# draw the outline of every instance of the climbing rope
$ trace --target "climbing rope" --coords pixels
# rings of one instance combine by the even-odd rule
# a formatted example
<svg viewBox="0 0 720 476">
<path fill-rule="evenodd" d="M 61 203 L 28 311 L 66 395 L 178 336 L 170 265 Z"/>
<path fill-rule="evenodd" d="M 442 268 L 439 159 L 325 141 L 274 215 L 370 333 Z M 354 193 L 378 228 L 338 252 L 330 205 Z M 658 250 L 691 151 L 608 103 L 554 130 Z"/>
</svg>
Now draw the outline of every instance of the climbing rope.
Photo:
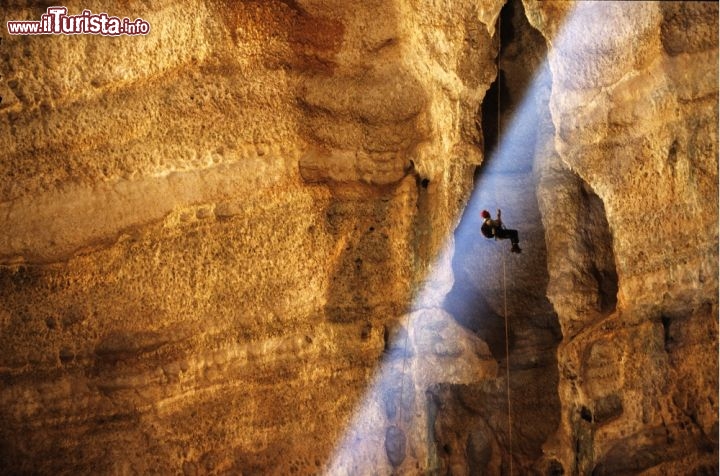
<svg viewBox="0 0 720 476">
<path fill-rule="evenodd" d="M 385 447 L 388 458 L 393 467 L 396 469 L 401 465 L 405 458 L 406 446 L 406 440 L 404 416 L 404 393 L 407 362 L 410 318 L 410 313 L 408 313 L 405 323 L 405 331 L 404 342 L 402 350 L 403 354 L 403 362 L 400 383 L 400 394 L 397 424 L 389 426 L 386 431 L 385 440 Z"/>
<path fill-rule="evenodd" d="M 501 251 L 503 274 L 503 290 L 504 312 L 503 316 L 505 325 L 506 374 L 507 415 L 508 419 L 508 443 L 509 465 L 509 475 L 513 476 L 513 456 L 512 433 L 512 415 L 511 400 L 510 377 L 509 331 L 508 321 L 507 302 L 506 269 L 506 265 L 505 254 Z M 501 80 L 500 57 L 502 43 L 501 31 L 502 19 L 498 16 L 498 42 L 497 65 L 497 139 L 496 150 L 499 150 L 501 139 Z"/>
<path fill-rule="evenodd" d="M 506 271 L 505 256 L 501 251 L 503 268 L 503 291 L 504 307 L 505 335 L 506 365 L 506 381 L 508 413 L 508 440 L 509 462 L 509 474 L 512 476 L 513 472 L 513 459 L 512 436 L 512 422 L 510 376 L 510 365 L 508 321 L 507 302 Z"/>
<path fill-rule="evenodd" d="M 400 403 L 399 416 L 401 428 L 402 430 L 403 422 L 403 412 L 404 404 L 403 406 L 404 389 L 405 385 L 404 384 L 406 371 L 407 357 L 407 350 L 408 340 L 410 331 L 409 326 L 410 316 L 409 312 L 406 320 L 405 331 L 405 341 L 403 347 L 403 365 L 401 377 L 400 388 Z"/>
</svg>

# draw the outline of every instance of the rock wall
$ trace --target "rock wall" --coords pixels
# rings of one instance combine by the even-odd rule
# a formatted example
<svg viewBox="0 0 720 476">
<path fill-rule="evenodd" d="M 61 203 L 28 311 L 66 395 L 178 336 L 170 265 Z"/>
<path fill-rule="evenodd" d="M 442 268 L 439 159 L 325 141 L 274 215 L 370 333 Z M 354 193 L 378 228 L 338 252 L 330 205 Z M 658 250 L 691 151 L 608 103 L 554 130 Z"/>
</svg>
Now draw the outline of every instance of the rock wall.
<svg viewBox="0 0 720 476">
<path fill-rule="evenodd" d="M 545 225 L 550 279 L 548 294 L 559 316 L 564 338 L 558 350 L 560 373 L 561 426 L 545 449 L 569 474 L 713 474 L 717 472 L 718 422 L 717 232 L 718 16 L 717 4 L 676 2 L 580 2 L 574 6 L 557 2 L 527 2 L 528 19 L 542 32 L 551 48 L 552 91 L 550 101 L 552 122 L 537 152 L 541 161 L 539 199 Z"/>
<path fill-rule="evenodd" d="M 46 8 L 20 0 L 3 9 L 0 66 L 0 418 L 0 458 L 7 473 L 362 474 L 501 474 L 509 471 L 560 474 L 676 473 L 717 471 L 717 259 L 717 5 L 709 3 L 508 2 L 495 1 L 405 0 L 383 1 L 290 0 L 115 2 L 92 1 L 67 3 L 70 14 L 88 10 L 147 20 L 153 28 L 147 37 L 10 36 L 5 21 L 39 18 Z M 520 230 L 525 253 L 502 262 L 511 279 L 500 285 L 500 244 L 477 241 L 477 206 L 495 206 Z M 525 91 L 534 91 L 530 125 L 511 140 L 511 162 L 489 162 L 522 105 Z M 512 425 L 507 423 L 505 363 L 510 367 Z M 487 127 L 498 120 L 499 140 Z M 491 114 L 497 94 L 505 105 Z M 505 319 L 511 340 L 505 353 Z"/>
<path fill-rule="evenodd" d="M 478 116 L 483 125 L 485 158 L 476 175 L 474 194 L 455 233 L 455 252 L 453 258 L 454 285 L 443 304 L 457 321 L 484 339 L 500 366 L 496 377 L 461 385 L 438 385 L 431 390 L 438 407 L 436 427 L 439 452 L 444 457 L 445 467 L 453 474 L 528 474 L 543 468 L 543 443 L 555 432 L 560 421 L 560 403 L 557 387 L 559 378 L 556 351 L 562 337 L 557 315 L 546 295 L 549 279 L 544 228 L 536 193 L 538 179 L 534 171 L 536 142 L 543 137 L 536 125 L 549 114 L 548 103 L 550 89 L 545 40 L 528 22 L 522 2 L 514 1 L 503 6 L 498 24 L 499 58 L 499 76 L 488 91 Z M 494 216 L 496 208 L 501 208 L 504 221 L 509 228 L 518 228 L 522 255 L 511 254 L 509 242 L 483 239 L 479 235 L 481 209 L 489 209 Z"/>
<path fill-rule="evenodd" d="M 405 418 L 392 409 L 394 388 L 408 389 L 397 404 L 424 409 L 424 390 L 433 383 L 475 381 L 497 367 L 485 344 L 439 308 L 452 282 L 448 255 L 437 261 L 470 191 L 473 170 L 482 158 L 474 114 L 496 72 L 491 37 L 500 2 L 365 2 L 350 9 L 344 1 L 250 1 L 214 2 L 69 2 L 70 14 L 86 9 L 147 20 L 152 27 L 148 37 L 52 36 L 10 36 L 3 28 L 0 121 L 0 261 L 0 458 L 6 471 L 48 473 L 290 473 L 391 471 L 384 440 L 387 428 Z M 427 423 L 420 417 L 402 426 L 408 437 L 407 456 L 393 461 L 404 471 L 427 466 Z M 409 335 L 400 358 L 390 359 L 390 375 L 374 394 L 367 391 L 386 356 L 394 356 L 395 335 Z M 33 2 L 15 2 L 2 11 L 2 21 L 39 18 L 46 10 Z M 367 401 L 374 410 L 365 428 L 352 429 L 353 417 Z M 357 432 L 366 441 L 356 453 L 342 453 L 341 442 Z M 397 377 L 397 368 L 408 369 L 408 379 Z"/>
</svg>

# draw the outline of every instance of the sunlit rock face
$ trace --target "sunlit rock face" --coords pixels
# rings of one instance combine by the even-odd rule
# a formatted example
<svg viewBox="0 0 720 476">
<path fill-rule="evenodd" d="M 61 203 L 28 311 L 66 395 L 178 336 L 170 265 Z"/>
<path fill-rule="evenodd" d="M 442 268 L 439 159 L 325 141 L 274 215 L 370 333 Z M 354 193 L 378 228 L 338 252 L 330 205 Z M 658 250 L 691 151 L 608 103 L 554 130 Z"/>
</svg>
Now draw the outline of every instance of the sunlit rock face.
<svg viewBox="0 0 720 476">
<path fill-rule="evenodd" d="M 457 474 L 474 473 L 496 474 L 507 473 L 526 474 L 543 469 L 543 444 L 557 429 L 560 419 L 556 350 L 562 336 L 557 315 L 546 294 L 549 280 L 544 228 L 536 194 L 538 182 L 533 166 L 537 142 L 545 136 L 537 125 L 549 116 L 550 75 L 546 63 L 546 45 L 543 36 L 528 23 L 522 2 L 510 2 L 503 7 L 498 24 L 499 42 L 499 76 L 488 91 L 480 111 L 486 156 L 476 176 L 475 195 L 455 232 L 456 244 L 453 260 L 454 284 L 443 305 L 457 320 L 484 340 L 500 365 L 497 378 L 461 385 L 438 385 L 432 388 L 433 403 L 437 406 L 436 437 L 441 467 Z M 523 254 L 509 254 L 510 243 L 479 238 L 480 210 L 486 207 L 494 216 L 496 207 L 501 207 L 503 218 L 509 228 L 519 228 Z"/>
<path fill-rule="evenodd" d="M 18 0 L 1 11 L 0 82 L 0 459 L 6 473 L 179 474 L 489 474 L 538 472 L 556 474 L 676 474 L 717 472 L 717 211 L 717 6 L 712 3 L 585 3 L 577 12 L 570 2 L 269 0 L 178 2 L 70 2 L 67 9 L 146 19 L 152 26 L 148 37 L 10 36 L 5 21 L 40 18 L 46 7 Z M 510 255 L 505 244 L 480 240 L 472 184 L 479 207 L 501 207 L 509 225 L 520 228 L 524 254 Z M 475 168 L 490 159 L 530 91 L 533 125 L 512 143 L 515 159 L 485 182 Z"/>
<path fill-rule="evenodd" d="M 557 354 L 560 371 L 561 424 L 556 435 L 545 447 L 548 457 L 555 457 L 568 474 L 713 474 L 717 472 L 718 430 L 717 292 L 718 204 L 717 150 L 718 100 L 717 57 L 718 11 L 715 3 L 661 2 L 605 3 L 582 2 L 574 10 L 561 2 L 526 2 L 528 17 L 553 47 L 548 61 L 552 73 L 551 116 L 546 145 L 539 150 L 543 165 L 538 196 L 545 226 L 550 278 L 548 294 L 558 314 L 564 337 Z"/>
<path fill-rule="evenodd" d="M 393 461 L 401 472 L 427 467 L 428 442 L 425 389 L 440 382 L 466 383 L 495 375 L 496 365 L 485 343 L 439 307 L 452 282 L 448 258 L 436 261 L 471 191 L 473 169 L 482 161 L 475 113 L 496 72 L 492 39 L 500 2 L 365 2 L 271 1 L 208 2 L 69 2 L 71 14 L 87 10 L 147 20 L 153 29 L 148 37 L 12 36 L 2 33 L 0 229 L 0 459 L 8 472 L 311 474 L 315 472 L 390 472 Z M 349 429 L 383 360 L 391 371 L 368 401 L 374 410 L 362 429 Z M 389 461 L 384 440 L 387 428 L 400 423 L 408 442 L 403 457 Z M 2 20 L 39 19 L 44 10 L 33 2 L 16 2 L 2 11 Z M 363 441 L 344 454 L 338 447 L 350 430 Z M 403 398 L 392 400 L 399 384 Z M 424 287 L 422 302 L 413 298 Z"/>
</svg>

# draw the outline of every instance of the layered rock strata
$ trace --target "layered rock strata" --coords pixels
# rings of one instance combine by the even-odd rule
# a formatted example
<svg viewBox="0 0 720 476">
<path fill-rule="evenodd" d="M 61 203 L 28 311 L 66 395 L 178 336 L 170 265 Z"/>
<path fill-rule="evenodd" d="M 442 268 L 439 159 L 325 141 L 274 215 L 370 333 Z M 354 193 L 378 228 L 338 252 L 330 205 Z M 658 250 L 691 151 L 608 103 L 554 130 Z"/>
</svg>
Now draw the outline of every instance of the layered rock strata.
<svg viewBox="0 0 720 476">
<path fill-rule="evenodd" d="M 67 3 L 70 14 L 86 9 L 148 20 L 153 30 L 146 37 L 2 36 L 0 51 L 0 404 L 0 458 L 7 473 L 182 474 L 500 474 L 512 471 L 558 474 L 656 474 L 717 472 L 717 259 L 717 5 L 691 2 L 509 2 L 491 1 L 370 1 L 355 5 L 333 0 L 102 2 Z M 476 213 L 495 204 L 521 233 L 524 255 L 503 255 L 503 244 L 478 240 Z M 3 9 L 1 20 L 39 19 L 46 7 L 19 0 Z M 503 143 L 528 97 L 531 102 L 528 125 Z"/>
<path fill-rule="evenodd" d="M 384 403 L 399 381 L 392 377 L 377 395 L 366 393 L 387 354 L 393 356 L 394 334 L 408 332 L 413 359 L 391 358 L 391 366 L 417 369 L 423 376 L 399 380 L 407 390 L 399 404 L 421 406 L 425 389 L 435 382 L 470 382 L 494 374 L 496 365 L 485 344 L 438 307 L 451 284 L 449 258 L 435 260 L 471 190 L 472 172 L 481 159 L 474 113 L 496 72 L 491 38 L 500 3 L 365 2 L 350 9 L 345 2 L 279 1 L 234 2 L 68 3 L 70 14 L 86 9 L 146 20 L 152 27 L 148 37 L 52 36 L 2 36 L 2 62 L 0 230 L 1 458 L 7 472 L 308 474 L 325 471 L 407 471 L 427 466 L 427 425 L 421 417 L 402 426 L 409 439 L 404 458 L 389 461 L 383 436 L 402 416 Z M 17 1 L 3 11 L 3 20 L 39 19 L 45 8 Z M 354 416 L 366 401 L 387 407 L 365 429 L 351 429 Z M 341 443 L 351 431 L 364 438 L 362 451 L 342 455 Z"/>
</svg>

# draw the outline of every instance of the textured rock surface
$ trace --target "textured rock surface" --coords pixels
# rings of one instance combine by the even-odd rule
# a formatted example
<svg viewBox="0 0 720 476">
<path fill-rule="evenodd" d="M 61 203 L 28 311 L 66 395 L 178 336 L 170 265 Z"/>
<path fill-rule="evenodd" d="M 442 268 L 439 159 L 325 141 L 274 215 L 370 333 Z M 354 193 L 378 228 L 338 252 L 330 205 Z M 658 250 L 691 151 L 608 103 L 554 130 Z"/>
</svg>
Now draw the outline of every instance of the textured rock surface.
<svg viewBox="0 0 720 476">
<path fill-rule="evenodd" d="M 0 458 L 8 471 L 129 473 L 178 472 L 313 473 L 337 461 L 338 468 L 389 471 L 383 437 L 400 416 L 392 407 L 368 430 L 363 451 L 338 458 L 336 451 L 386 352 L 400 344 L 388 341 L 397 329 L 409 329 L 412 359 L 390 359 L 392 368 L 412 368 L 423 374 L 414 380 L 392 378 L 369 399 L 378 404 L 399 384 L 408 389 L 399 405 L 422 404 L 425 388 L 438 382 L 476 382 L 497 368 L 485 344 L 437 307 L 452 283 L 448 260 L 434 260 L 469 193 L 473 169 L 481 160 L 474 114 L 496 72 L 490 38 L 500 3 L 453 5 L 439 2 L 430 9 L 422 2 L 366 2 L 351 9 L 345 2 L 242 1 L 238 2 L 69 3 L 71 14 L 84 8 L 146 19 L 153 27 L 149 37 L 3 37 L 0 184 L 1 333 Z M 410 438 L 401 468 L 425 467 L 426 444 Z M 17 2 L 4 10 L 2 20 L 39 18 L 44 9 Z M 432 268 L 434 277 L 411 320 L 412 295 Z M 416 432 L 427 434 L 422 418 Z"/>
<path fill-rule="evenodd" d="M 563 329 L 563 341 L 559 347 L 561 424 L 555 439 L 546 445 L 548 456 L 556 456 L 568 473 L 619 474 L 713 474 L 717 472 L 718 424 L 717 230 L 718 16 L 717 4 L 676 2 L 641 3 L 583 2 L 565 13 L 565 23 L 558 21 L 558 3 L 528 2 L 528 17 L 554 47 L 549 58 L 552 73 L 551 118 L 545 146 L 540 145 L 538 158 L 544 158 L 538 195 L 546 230 L 550 279 L 548 291 Z"/>
<path fill-rule="evenodd" d="M 718 440 L 717 7 L 714 3 L 590 2 L 509 2 L 500 18 L 503 1 L 369 1 L 352 5 L 338 0 L 197 1 L 187 2 L 70 2 L 67 8 L 145 18 L 153 27 L 149 37 L 9 37 L 6 20 L 39 18 L 45 8 L 19 0 L 3 10 L 0 55 L 0 462 L 8 473 L 316 474 L 502 474 L 509 470 L 558 474 L 716 473 Z M 503 208 L 507 222 L 520 228 L 525 254 L 506 257 L 507 287 L 501 282 L 502 244 L 477 240 L 477 206 Z M 489 162 L 527 94 L 533 101 L 526 124 L 508 141 L 510 162 Z M 505 363 L 511 366 L 512 448 L 508 436 Z M 476 193 L 470 201 L 474 170 L 485 158 Z M 505 354 L 504 315 L 508 317 L 509 355 Z M 504 106 L 492 113 L 498 94 Z"/>
<path fill-rule="evenodd" d="M 546 84 L 550 73 L 544 64 L 546 49 L 543 36 L 528 24 L 522 3 L 510 2 L 502 11 L 499 31 L 502 42 L 499 58 L 500 78 L 492 85 L 482 105 L 482 119 L 487 156 L 476 180 L 476 193 L 455 233 L 456 247 L 453 262 L 455 283 L 445 302 L 446 308 L 464 325 L 485 340 L 500 365 L 497 378 L 465 385 L 438 385 L 431 390 L 438 409 L 436 424 L 439 453 L 443 458 L 440 474 L 450 471 L 454 474 L 498 474 L 509 471 L 512 459 L 513 474 L 527 474 L 540 464 L 543 443 L 555 432 L 559 423 L 558 368 L 555 354 L 561 335 L 557 316 L 546 295 L 549 279 L 544 230 L 535 192 L 537 185 L 533 167 L 538 131 L 535 125 L 548 111 L 549 86 L 527 101 L 526 92 L 536 74 L 540 83 Z M 523 255 L 508 254 L 508 242 L 478 239 L 479 212 L 483 207 L 493 210 L 501 206 L 507 227 L 519 228 Z M 506 359 L 506 334 L 508 339 L 509 363 Z M 510 377 L 510 400 L 508 404 L 508 369 Z M 509 405 L 511 418 L 507 418 Z"/>
</svg>

